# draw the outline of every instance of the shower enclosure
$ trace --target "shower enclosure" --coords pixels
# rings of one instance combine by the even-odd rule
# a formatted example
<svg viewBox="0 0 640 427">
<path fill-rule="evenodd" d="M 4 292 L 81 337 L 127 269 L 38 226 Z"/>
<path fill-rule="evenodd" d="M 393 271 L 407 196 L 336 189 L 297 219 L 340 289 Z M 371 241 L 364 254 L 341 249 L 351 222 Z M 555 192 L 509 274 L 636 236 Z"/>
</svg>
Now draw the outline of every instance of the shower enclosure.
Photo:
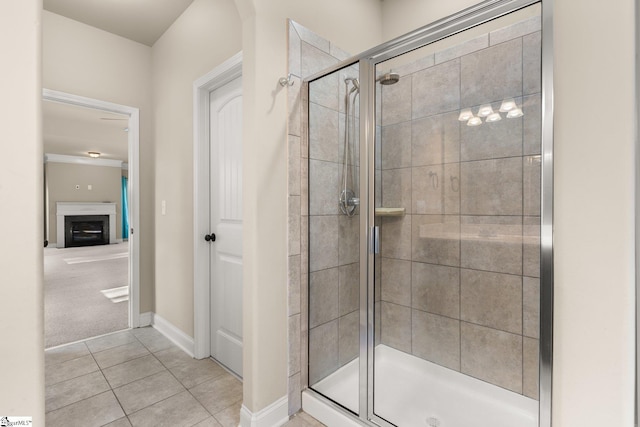
<svg viewBox="0 0 640 427">
<path fill-rule="evenodd" d="M 539 1 L 491 0 L 372 50 L 307 79 L 309 229 L 308 330 L 308 394 L 362 424 L 387 426 L 516 427 L 550 426 L 552 260 L 551 255 L 551 67 L 541 47 L 549 42 L 550 16 Z"/>
</svg>

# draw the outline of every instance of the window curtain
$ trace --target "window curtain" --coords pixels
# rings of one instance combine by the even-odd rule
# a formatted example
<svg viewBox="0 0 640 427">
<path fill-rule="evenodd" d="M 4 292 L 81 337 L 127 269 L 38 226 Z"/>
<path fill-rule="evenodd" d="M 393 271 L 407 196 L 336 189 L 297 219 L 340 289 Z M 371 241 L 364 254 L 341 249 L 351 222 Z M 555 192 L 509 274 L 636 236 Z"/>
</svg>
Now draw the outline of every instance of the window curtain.
<svg viewBox="0 0 640 427">
<path fill-rule="evenodd" d="M 122 192 L 121 190 L 122 198 L 122 204 L 121 202 L 122 210 L 122 239 L 128 239 L 129 235 L 128 210 L 128 190 L 127 192 L 128 184 L 128 178 L 122 175 Z"/>
</svg>

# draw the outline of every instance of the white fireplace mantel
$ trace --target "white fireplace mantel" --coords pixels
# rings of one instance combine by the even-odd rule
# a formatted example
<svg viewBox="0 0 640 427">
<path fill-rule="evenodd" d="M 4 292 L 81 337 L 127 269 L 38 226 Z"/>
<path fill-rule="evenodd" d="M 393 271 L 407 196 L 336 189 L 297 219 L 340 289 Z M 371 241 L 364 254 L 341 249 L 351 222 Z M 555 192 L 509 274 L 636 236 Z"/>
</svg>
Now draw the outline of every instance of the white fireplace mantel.
<svg viewBox="0 0 640 427">
<path fill-rule="evenodd" d="M 57 228 L 57 248 L 65 248 L 65 229 L 64 224 L 65 216 L 88 215 L 109 215 L 109 241 L 111 244 L 116 243 L 116 203 L 114 202 L 62 202 L 56 202 Z"/>
</svg>

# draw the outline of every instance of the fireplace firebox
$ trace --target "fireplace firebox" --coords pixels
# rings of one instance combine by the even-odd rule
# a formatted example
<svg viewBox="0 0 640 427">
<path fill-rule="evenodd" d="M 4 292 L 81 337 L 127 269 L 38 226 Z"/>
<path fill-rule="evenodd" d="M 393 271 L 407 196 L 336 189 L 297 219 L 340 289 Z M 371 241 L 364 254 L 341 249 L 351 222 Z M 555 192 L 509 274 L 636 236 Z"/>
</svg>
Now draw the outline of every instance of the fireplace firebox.
<svg viewBox="0 0 640 427">
<path fill-rule="evenodd" d="M 106 245 L 110 243 L 109 222 L 109 215 L 72 215 L 64 217 L 65 237 L 64 247 L 74 247 L 100 245 Z"/>
</svg>

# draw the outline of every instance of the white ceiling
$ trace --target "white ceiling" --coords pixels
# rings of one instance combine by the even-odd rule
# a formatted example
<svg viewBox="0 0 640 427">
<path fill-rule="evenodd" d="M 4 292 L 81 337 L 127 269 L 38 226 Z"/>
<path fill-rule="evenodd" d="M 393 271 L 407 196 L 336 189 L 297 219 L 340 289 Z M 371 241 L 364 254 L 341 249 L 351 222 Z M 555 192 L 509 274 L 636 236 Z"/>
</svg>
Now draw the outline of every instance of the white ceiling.
<svg viewBox="0 0 640 427">
<path fill-rule="evenodd" d="M 43 101 L 43 132 L 44 152 L 50 154 L 58 154 L 88 157 L 88 151 L 96 151 L 101 153 L 101 158 L 128 161 L 128 134 L 125 130 L 128 125 L 128 116 L 82 107 L 50 101 Z"/>
<path fill-rule="evenodd" d="M 44 9 L 66 17 L 147 45 L 152 46 L 157 40 L 184 11 L 194 0 L 43 0 Z"/>
</svg>

